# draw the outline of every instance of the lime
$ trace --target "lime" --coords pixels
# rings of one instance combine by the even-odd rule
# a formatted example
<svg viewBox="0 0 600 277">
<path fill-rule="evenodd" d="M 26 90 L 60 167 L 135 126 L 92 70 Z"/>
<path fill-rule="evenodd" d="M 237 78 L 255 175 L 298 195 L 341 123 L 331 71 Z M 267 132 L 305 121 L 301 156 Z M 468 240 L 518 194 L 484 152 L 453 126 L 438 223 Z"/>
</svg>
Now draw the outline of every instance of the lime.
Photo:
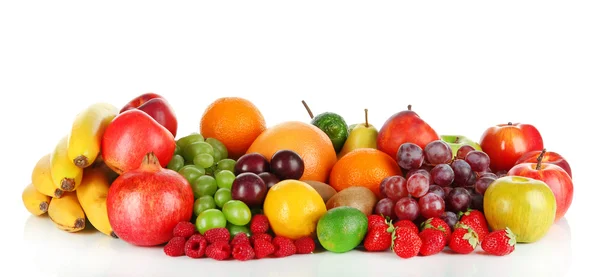
<svg viewBox="0 0 600 277">
<path fill-rule="evenodd" d="M 326 250 L 337 253 L 343 253 L 354 249 L 361 243 L 367 232 L 368 220 L 366 215 L 356 208 L 348 206 L 341 206 L 329 210 L 320 218 L 317 224 L 317 236 L 320 243 Z"/>
<path fill-rule="evenodd" d="M 348 126 L 344 119 L 340 115 L 330 112 L 325 112 L 314 117 L 311 123 L 326 133 L 332 142 L 336 152 L 339 152 L 342 148 L 349 134 Z"/>
</svg>

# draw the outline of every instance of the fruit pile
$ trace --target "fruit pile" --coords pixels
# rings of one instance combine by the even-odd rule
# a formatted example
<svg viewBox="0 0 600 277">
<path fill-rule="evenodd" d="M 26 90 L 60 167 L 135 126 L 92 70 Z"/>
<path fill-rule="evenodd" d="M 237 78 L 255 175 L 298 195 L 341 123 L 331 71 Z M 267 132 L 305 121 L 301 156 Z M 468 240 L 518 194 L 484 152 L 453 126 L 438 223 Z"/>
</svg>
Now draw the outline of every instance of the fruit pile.
<svg viewBox="0 0 600 277">
<path fill-rule="evenodd" d="M 200 119 L 198 131 L 177 137 L 178 122 L 174 110 L 162 95 L 148 93 L 136 97 L 119 109 L 109 103 L 96 103 L 77 114 L 68 133 L 58 141 L 55 148 L 38 159 L 32 171 L 30 184 L 24 188 L 22 195 L 23 205 L 34 216 L 47 215 L 59 229 L 70 232 L 82 231 L 88 221 L 100 232 L 131 245 L 161 247 L 167 256 L 245 261 L 270 257 L 276 258 L 313 253 L 320 249 L 337 253 L 352 251 L 377 252 L 389 251 L 401 258 L 435 255 L 446 249 L 459 254 L 470 254 L 479 246 L 484 252 L 500 256 L 512 253 L 518 243 L 533 243 L 544 237 L 552 225 L 567 213 L 573 198 L 572 172 L 568 163 L 559 153 L 546 151 L 541 134 L 533 125 L 517 123 L 500 124 L 484 130 L 479 143 L 462 136 L 440 135 L 409 106 L 406 110 L 394 114 L 378 129 L 368 119 L 368 109 L 363 123 L 348 125 L 341 115 L 331 112 L 314 115 L 306 103 L 302 102 L 310 117 L 310 122 L 288 121 L 269 127 L 258 108 L 246 99 L 234 97 L 221 98 L 208 105 Z"/>
</svg>

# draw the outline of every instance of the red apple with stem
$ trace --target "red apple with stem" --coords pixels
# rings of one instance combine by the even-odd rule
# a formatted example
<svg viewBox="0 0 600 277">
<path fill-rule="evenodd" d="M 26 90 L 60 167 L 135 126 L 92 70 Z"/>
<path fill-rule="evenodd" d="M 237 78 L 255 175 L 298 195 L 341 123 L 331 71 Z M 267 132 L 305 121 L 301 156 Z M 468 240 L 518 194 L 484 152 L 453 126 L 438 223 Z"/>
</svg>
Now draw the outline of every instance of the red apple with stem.
<svg viewBox="0 0 600 277">
<path fill-rule="evenodd" d="M 559 166 L 565 170 L 569 175 L 572 179 L 572 174 L 570 166 L 566 159 L 562 156 L 556 152 L 546 151 L 543 155 L 542 162 L 552 164 Z M 543 151 L 537 150 L 535 151 L 531 151 L 526 153 L 517 160 L 516 164 L 525 163 L 529 162 L 530 163 L 536 163 L 539 157 Z"/>
<path fill-rule="evenodd" d="M 401 111 L 393 115 L 385 121 L 378 133 L 377 142 L 377 148 L 386 153 L 393 158 L 396 159 L 398 150 L 401 145 L 406 142 L 410 142 L 416 144 L 424 149 L 427 144 L 440 138 L 436 131 L 413 110 L 411 105 L 408 105 L 407 110 Z"/>
<path fill-rule="evenodd" d="M 173 137 L 176 137 L 178 125 L 177 119 L 174 111 L 166 99 L 161 95 L 154 93 L 145 93 L 133 99 L 129 102 L 121 109 L 120 113 L 133 109 L 138 109 L 143 111 L 149 115 L 161 125 L 168 129 L 172 133 Z"/>
<path fill-rule="evenodd" d="M 490 161 L 490 167 L 494 172 L 510 170 L 515 164 L 518 159 L 524 154 L 531 151 L 543 149 L 543 140 L 541 135 L 537 128 L 530 124 L 514 123 L 509 122 L 508 124 L 501 124 L 488 128 L 483 134 L 480 140 L 480 145 L 483 151 L 488 154 Z"/>
<path fill-rule="evenodd" d="M 556 209 L 555 222 L 561 219 L 567 212 L 572 202 L 573 196 L 573 185 L 571 177 L 569 175 L 564 169 L 557 165 L 543 162 L 543 158 L 545 153 L 545 149 L 543 149 L 537 159 L 537 163 L 521 163 L 516 165 L 508 171 L 508 176 L 520 176 L 535 179 L 542 181 L 548 185 L 554 194 L 556 201 Z"/>
</svg>

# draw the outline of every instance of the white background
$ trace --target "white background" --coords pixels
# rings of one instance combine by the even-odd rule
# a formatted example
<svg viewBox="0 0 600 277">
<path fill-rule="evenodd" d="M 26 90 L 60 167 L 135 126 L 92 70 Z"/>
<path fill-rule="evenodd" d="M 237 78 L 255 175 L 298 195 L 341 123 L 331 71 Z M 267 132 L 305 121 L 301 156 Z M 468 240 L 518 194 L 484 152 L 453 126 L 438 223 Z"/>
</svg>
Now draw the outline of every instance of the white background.
<svg viewBox="0 0 600 277">
<path fill-rule="evenodd" d="M 3 1 L 0 5 L 0 42 L 1 142 L 0 169 L 2 173 L 2 270 L 15 270 L 9 276 L 171 276 L 179 273 L 236 276 L 247 273 L 258 276 L 334 276 L 364 276 L 368 273 L 386 272 L 406 276 L 488 276 L 508 271 L 511 275 L 578 276 L 591 269 L 598 243 L 597 227 L 598 187 L 598 107 L 592 98 L 600 89 L 600 14 L 598 1 L 413 1 L 404 4 L 397 1 L 298 1 L 292 4 L 285 1 L 212 1 L 202 4 L 180 1 L 131 3 L 127 1 L 90 3 L 81 1 Z M 300 101 L 306 100 L 315 113 L 333 111 L 343 115 L 350 124 L 362 121 L 364 107 L 370 109 L 371 122 L 379 128 L 387 118 L 410 104 L 439 134 L 463 134 L 477 140 L 488 126 L 510 121 L 534 124 L 542 133 L 546 147 L 566 157 L 574 172 L 575 198 L 565 220 L 553 227 L 549 235 L 537 244 L 518 245 L 515 253 L 502 259 L 474 253 L 466 256 L 444 254 L 401 261 L 391 253 L 369 254 L 354 252 L 338 255 L 326 253 L 241 263 L 169 258 L 158 248 L 137 248 L 93 232 L 68 234 L 55 228 L 47 218 L 30 218 L 19 197 L 38 158 L 49 152 L 69 128 L 74 116 L 88 105 L 101 100 L 120 106 L 144 92 L 155 92 L 166 96 L 178 114 L 180 135 L 196 131 L 203 109 L 217 97 L 238 96 L 252 100 L 263 113 L 269 126 L 288 120 L 310 121 Z"/>
</svg>

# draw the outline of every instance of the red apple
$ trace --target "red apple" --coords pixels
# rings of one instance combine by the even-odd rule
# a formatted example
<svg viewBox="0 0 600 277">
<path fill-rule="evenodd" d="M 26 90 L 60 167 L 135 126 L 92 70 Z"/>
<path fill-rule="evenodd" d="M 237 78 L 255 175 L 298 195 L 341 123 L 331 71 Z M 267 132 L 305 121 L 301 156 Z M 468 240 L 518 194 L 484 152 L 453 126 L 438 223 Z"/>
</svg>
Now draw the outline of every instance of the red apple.
<svg viewBox="0 0 600 277">
<path fill-rule="evenodd" d="M 386 153 L 393 158 L 396 159 L 398 149 L 404 142 L 411 142 L 417 144 L 423 149 L 430 142 L 440 139 L 439 135 L 436 132 L 430 125 L 420 118 L 418 114 L 411 110 L 411 105 L 409 105 L 408 109 L 397 113 L 391 116 L 383 125 L 379 131 L 377 139 L 377 148 Z"/>
<path fill-rule="evenodd" d="M 565 214 L 571 205 L 573 196 L 573 185 L 572 180 L 568 173 L 558 165 L 543 162 L 541 157 L 545 154 L 543 150 L 537 163 L 521 163 L 516 165 L 509 170 L 507 174 L 510 176 L 520 176 L 535 179 L 542 181 L 548 185 L 554 194 L 556 201 L 556 210 L 555 221 L 560 220 Z"/>
<path fill-rule="evenodd" d="M 167 242 L 173 237 L 173 230 L 177 223 L 190 220 L 193 212 L 194 196 L 193 191 L 188 181 L 181 175 L 175 171 L 163 168 L 154 153 L 147 153 L 138 168 L 120 175 L 111 185 L 108 192 L 106 201 L 109 221 L 114 233 L 122 240 L 137 246 L 156 246 Z"/>
<path fill-rule="evenodd" d="M 488 128 L 483 134 L 480 140 L 480 145 L 482 149 L 490 158 L 490 168 L 495 172 L 504 170 L 508 171 L 513 167 L 518 159 L 524 154 L 530 151 L 539 150 L 543 150 L 543 142 L 541 134 L 533 125 L 517 123 L 514 124 L 509 122 L 508 124 L 501 124 Z"/>
<path fill-rule="evenodd" d="M 570 166 L 566 159 L 559 154 L 554 152 L 545 151 L 542 157 L 542 163 L 548 163 L 553 164 L 559 166 L 565 170 L 569 175 L 572 179 L 572 174 Z M 524 154 L 517 160 L 516 164 L 525 163 L 529 162 L 530 163 L 536 163 L 542 151 L 538 150 L 534 150 L 536 151 L 531 151 Z"/>
<path fill-rule="evenodd" d="M 157 157 L 162 167 L 166 167 L 173 155 L 176 147 L 175 139 L 169 131 L 146 113 L 140 110 L 133 109 L 124 112 L 116 116 L 106 129 L 103 135 L 101 145 L 102 157 L 106 164 L 114 171 L 119 174 L 138 168 L 147 153 L 153 152 Z"/>
<path fill-rule="evenodd" d="M 138 109 L 143 111 L 149 115 L 172 133 L 173 137 L 176 137 L 178 125 L 177 119 L 173 109 L 165 98 L 158 94 L 152 93 L 146 93 L 135 98 L 128 103 L 121 109 L 120 113 L 133 109 Z"/>
</svg>

